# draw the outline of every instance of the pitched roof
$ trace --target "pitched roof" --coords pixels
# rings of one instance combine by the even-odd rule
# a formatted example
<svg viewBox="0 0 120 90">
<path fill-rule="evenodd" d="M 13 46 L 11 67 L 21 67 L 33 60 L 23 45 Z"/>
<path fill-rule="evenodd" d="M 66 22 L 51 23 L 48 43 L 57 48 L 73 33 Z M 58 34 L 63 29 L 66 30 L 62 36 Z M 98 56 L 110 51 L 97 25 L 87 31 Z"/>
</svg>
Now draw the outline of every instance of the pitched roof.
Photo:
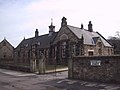
<svg viewBox="0 0 120 90">
<path fill-rule="evenodd" d="M 0 49 L 4 46 L 6 46 L 9 50 L 13 51 L 14 47 L 5 39 L 4 40 L 0 42 Z"/>
<path fill-rule="evenodd" d="M 27 49 L 31 49 L 31 46 L 37 44 L 38 46 L 38 48 L 48 48 L 50 45 L 50 41 L 51 43 L 57 34 L 57 32 L 54 32 L 50 37 L 49 34 L 42 35 L 37 37 L 33 37 L 31 38 L 25 39 L 17 46 L 16 50 L 18 50 L 22 47 L 27 47 Z"/>
<path fill-rule="evenodd" d="M 96 43 L 97 38 L 99 37 L 102 41 L 104 45 L 104 46 L 111 47 L 112 47 L 102 35 L 97 32 L 93 32 L 95 31 L 91 32 L 85 29 L 80 29 L 80 28 L 68 25 L 67 26 L 80 40 L 83 34 L 84 42 L 84 44 L 91 45 L 95 45 Z"/>
</svg>

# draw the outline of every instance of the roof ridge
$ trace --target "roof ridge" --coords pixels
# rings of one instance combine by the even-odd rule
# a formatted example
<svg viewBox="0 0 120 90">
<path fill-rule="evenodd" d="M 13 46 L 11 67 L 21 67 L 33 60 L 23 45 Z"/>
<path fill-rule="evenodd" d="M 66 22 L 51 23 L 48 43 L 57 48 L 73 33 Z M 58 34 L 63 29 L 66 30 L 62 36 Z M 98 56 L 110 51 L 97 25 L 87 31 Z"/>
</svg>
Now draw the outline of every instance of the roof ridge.
<svg viewBox="0 0 120 90">
<path fill-rule="evenodd" d="M 5 42 L 9 44 L 8 45 L 10 45 L 14 50 L 14 46 L 13 48 L 12 44 L 9 43 L 8 40 L 4 39 L 5 40 L 1 41 L 0 45 L 1 44 Z M 12 50 L 6 45 L 3 45 L 1 48 L 0 46 L 0 50 L 3 46 L 6 46 L 11 52 Z"/>
<path fill-rule="evenodd" d="M 68 26 L 81 29 L 81 28 L 75 26 L 67 25 Z"/>
<path fill-rule="evenodd" d="M 74 28 L 75 28 L 89 32 L 91 31 L 88 31 L 89 30 L 82 28 L 84 29 L 82 29 L 79 27 L 68 25 L 66 25 Z M 93 32 L 96 33 L 94 30 Z M 91 33 L 92 33 L 92 32 L 91 32 Z"/>
<path fill-rule="evenodd" d="M 36 38 L 42 37 L 50 34 L 44 34 L 39 36 Z M 25 39 L 25 40 L 34 39 L 36 37 L 33 37 L 29 38 Z M 56 32 L 55 32 L 53 33 L 58 33 Z"/>
<path fill-rule="evenodd" d="M 38 38 L 49 34 L 44 34 L 37 37 Z M 36 37 L 32 37 L 30 38 L 24 39 L 27 40 L 32 39 Z"/>
<path fill-rule="evenodd" d="M 8 44 L 14 48 L 14 46 L 7 40 L 5 39 L 1 41 L 0 44 L 3 42 L 7 42 Z"/>
</svg>

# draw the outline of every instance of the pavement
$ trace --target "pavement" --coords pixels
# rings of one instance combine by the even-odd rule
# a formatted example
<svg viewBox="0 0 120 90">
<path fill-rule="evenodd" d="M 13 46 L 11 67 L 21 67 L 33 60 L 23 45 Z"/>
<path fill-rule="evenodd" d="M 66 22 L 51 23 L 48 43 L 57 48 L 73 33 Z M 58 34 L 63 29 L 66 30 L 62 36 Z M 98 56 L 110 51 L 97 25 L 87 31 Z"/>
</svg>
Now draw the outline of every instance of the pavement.
<svg viewBox="0 0 120 90">
<path fill-rule="evenodd" d="M 47 70 L 46 73 L 51 73 L 62 72 L 60 71 L 64 72 L 62 71 L 68 71 L 68 68 L 60 68 L 62 69 L 51 70 Z"/>
<path fill-rule="evenodd" d="M 67 71 L 59 72 L 55 74 L 56 73 L 52 73 L 41 75 L 30 73 L 21 72 L 17 71 L 8 70 L 4 69 L 0 69 L 0 90 L 120 90 L 120 84 L 109 84 L 105 83 L 91 82 L 78 80 L 74 80 L 68 79 L 68 73 Z"/>
</svg>

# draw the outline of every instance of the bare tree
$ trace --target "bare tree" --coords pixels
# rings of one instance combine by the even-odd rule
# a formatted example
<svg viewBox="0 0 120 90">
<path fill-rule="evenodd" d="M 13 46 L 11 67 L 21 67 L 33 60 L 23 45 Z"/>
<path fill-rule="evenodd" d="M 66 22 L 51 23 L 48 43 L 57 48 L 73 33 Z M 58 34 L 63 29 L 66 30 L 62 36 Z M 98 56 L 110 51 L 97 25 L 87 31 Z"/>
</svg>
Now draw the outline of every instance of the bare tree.
<svg viewBox="0 0 120 90">
<path fill-rule="evenodd" d="M 119 40 L 120 38 L 120 32 L 118 31 L 117 30 L 115 35 Z"/>
<path fill-rule="evenodd" d="M 118 31 L 117 30 L 114 36 L 109 36 L 108 39 L 115 40 L 119 40 L 120 38 L 120 32 Z"/>
</svg>

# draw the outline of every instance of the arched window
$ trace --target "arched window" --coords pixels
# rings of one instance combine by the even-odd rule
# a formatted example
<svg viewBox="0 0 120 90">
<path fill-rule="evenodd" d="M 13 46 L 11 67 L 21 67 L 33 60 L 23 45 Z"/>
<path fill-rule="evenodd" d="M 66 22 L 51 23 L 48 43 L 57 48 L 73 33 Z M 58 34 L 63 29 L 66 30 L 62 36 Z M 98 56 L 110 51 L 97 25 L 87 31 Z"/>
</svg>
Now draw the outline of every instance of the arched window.
<svg viewBox="0 0 120 90">
<path fill-rule="evenodd" d="M 76 55 L 76 46 L 77 45 L 73 44 L 72 49 L 72 54 L 75 55 Z"/>
<path fill-rule="evenodd" d="M 63 42 L 62 45 L 61 50 L 62 48 L 62 58 L 65 58 L 66 56 L 66 44 L 67 46 L 66 42 Z"/>
</svg>

